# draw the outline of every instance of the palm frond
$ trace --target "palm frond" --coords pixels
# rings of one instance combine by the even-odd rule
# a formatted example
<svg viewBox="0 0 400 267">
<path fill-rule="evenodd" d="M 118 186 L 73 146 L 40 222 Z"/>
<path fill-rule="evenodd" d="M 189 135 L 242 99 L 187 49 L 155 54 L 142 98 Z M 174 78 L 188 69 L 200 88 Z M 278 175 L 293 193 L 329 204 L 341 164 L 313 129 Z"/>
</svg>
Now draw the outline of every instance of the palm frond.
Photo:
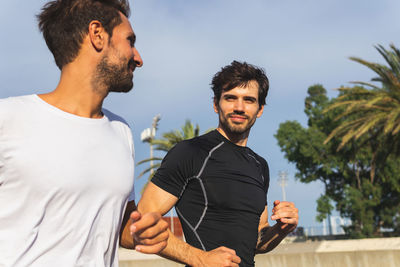
<svg viewBox="0 0 400 267">
<path fill-rule="evenodd" d="M 154 149 L 158 151 L 167 152 L 178 143 L 186 139 L 189 139 L 198 136 L 200 131 L 199 126 L 194 127 L 190 120 L 186 120 L 184 125 L 182 126 L 180 130 L 174 130 L 163 133 L 161 138 L 151 140 L 149 144 L 154 145 Z M 148 158 L 140 161 L 136 164 L 141 165 L 153 161 L 157 162 L 152 166 L 150 166 L 141 172 L 138 176 L 139 178 L 148 173 L 152 170 L 156 170 L 161 165 L 162 157 L 154 157 L 152 158 Z M 149 179 L 151 178 L 151 174 L 148 178 Z"/>
<path fill-rule="evenodd" d="M 377 132 L 381 135 L 397 135 L 400 131 L 400 51 L 392 43 L 389 50 L 380 45 L 374 46 L 385 61 L 387 65 L 367 61 L 357 57 L 351 57 L 350 59 L 363 65 L 375 72 L 378 76 L 371 79 L 371 81 L 380 83 L 380 86 L 370 83 L 358 81 L 353 83 L 357 85 L 356 87 L 343 87 L 338 89 L 341 93 L 334 102 L 324 109 L 324 113 L 335 111 L 339 111 L 335 118 L 341 124 L 331 131 L 324 143 L 327 143 L 335 137 L 341 138 L 341 142 L 338 149 L 340 149 L 353 138 L 357 139 L 372 131 Z M 400 136 L 395 139 L 400 143 Z"/>
<path fill-rule="evenodd" d="M 136 163 L 136 165 L 140 165 L 144 163 L 146 163 L 152 161 L 160 161 L 164 158 L 160 157 L 151 157 L 153 158 L 148 158 L 140 161 Z"/>
<path fill-rule="evenodd" d="M 140 173 L 137 177 L 138 178 L 140 178 L 145 174 L 151 171 L 152 170 L 156 170 L 160 167 L 161 163 L 159 163 L 161 162 L 157 163 L 147 168 Z"/>
</svg>

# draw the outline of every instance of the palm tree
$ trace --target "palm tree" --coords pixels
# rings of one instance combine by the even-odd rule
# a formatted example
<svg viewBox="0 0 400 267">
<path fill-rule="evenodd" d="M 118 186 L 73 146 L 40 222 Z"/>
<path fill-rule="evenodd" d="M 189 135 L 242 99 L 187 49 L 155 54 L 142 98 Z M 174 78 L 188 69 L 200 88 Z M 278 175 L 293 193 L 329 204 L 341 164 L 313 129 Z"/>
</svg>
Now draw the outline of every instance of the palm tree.
<svg viewBox="0 0 400 267">
<path fill-rule="evenodd" d="M 162 134 L 162 138 L 158 139 L 154 139 L 149 142 L 155 146 L 155 150 L 167 152 L 174 146 L 181 141 L 199 136 L 199 126 L 197 125 L 194 127 L 190 120 L 186 120 L 184 125 L 178 130 L 173 130 Z M 136 164 L 139 165 L 152 161 L 155 161 L 156 163 L 150 166 L 141 172 L 138 176 L 139 178 L 146 174 L 150 172 L 148 179 L 148 182 L 152 177 L 152 170 L 156 170 L 160 167 L 163 157 L 152 157 L 154 158 L 148 158 L 140 161 Z"/>
<path fill-rule="evenodd" d="M 357 86 L 353 87 L 344 87 L 339 89 L 340 94 L 336 101 L 325 110 L 325 112 L 335 109 L 345 110 L 335 119 L 344 121 L 332 131 L 325 141 L 325 144 L 335 137 L 341 137 L 341 142 L 337 149 L 339 150 L 352 139 L 357 139 L 363 136 L 367 138 L 372 138 L 383 137 L 386 142 L 390 142 L 393 150 L 399 152 L 400 148 L 400 82 L 400 51 L 391 43 L 389 51 L 380 45 L 375 47 L 385 60 L 388 66 L 376 63 L 372 63 L 352 56 L 350 59 L 364 65 L 379 75 L 370 81 L 380 83 L 380 86 L 364 82 L 352 82 Z"/>
</svg>

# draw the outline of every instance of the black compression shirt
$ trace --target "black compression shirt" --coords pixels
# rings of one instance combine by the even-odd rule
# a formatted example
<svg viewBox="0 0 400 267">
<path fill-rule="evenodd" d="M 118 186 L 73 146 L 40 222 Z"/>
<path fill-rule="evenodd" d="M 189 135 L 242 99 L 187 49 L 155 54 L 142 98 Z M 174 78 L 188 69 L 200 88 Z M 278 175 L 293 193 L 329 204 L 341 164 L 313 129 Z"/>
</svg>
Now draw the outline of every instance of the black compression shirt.
<svg viewBox="0 0 400 267">
<path fill-rule="evenodd" d="M 236 146 L 215 130 L 207 134 L 190 140 L 186 140 L 178 144 L 167 154 L 152 180 L 154 184 L 179 198 L 175 207 L 181 222 L 187 243 L 193 246 L 208 251 L 223 245 L 234 250 L 241 259 L 241 266 L 254 266 L 255 249 L 257 241 L 259 220 L 267 202 L 266 195 L 269 184 L 269 172 L 267 162 L 247 147 Z"/>
</svg>

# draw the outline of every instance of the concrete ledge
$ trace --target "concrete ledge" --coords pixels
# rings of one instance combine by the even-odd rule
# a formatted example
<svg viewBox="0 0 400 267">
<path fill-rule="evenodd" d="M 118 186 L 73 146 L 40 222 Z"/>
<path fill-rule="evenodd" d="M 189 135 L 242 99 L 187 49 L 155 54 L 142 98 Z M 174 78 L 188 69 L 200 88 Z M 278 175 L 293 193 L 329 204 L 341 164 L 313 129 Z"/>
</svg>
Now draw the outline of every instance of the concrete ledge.
<svg viewBox="0 0 400 267">
<path fill-rule="evenodd" d="M 400 238 L 377 238 L 375 239 L 343 240 L 312 242 L 281 244 L 274 250 L 267 254 L 257 255 L 255 259 L 257 267 L 269 267 L 273 266 L 286 267 L 378 267 L 382 266 L 389 267 L 400 267 Z M 182 265 L 162 258 L 156 255 L 147 255 L 134 251 L 123 249 L 119 250 L 120 267 L 131 267 L 135 266 L 146 267 L 181 267 Z"/>
<path fill-rule="evenodd" d="M 167 260 L 157 255 L 153 255 L 140 253 L 134 250 L 130 250 L 121 248 L 119 250 L 119 266 L 122 267 L 156 267 L 154 266 L 161 267 L 180 267 L 185 266 L 174 262 L 173 261 Z"/>
<path fill-rule="evenodd" d="M 382 267 L 400 267 L 400 255 L 399 250 L 392 251 L 371 251 L 367 252 L 363 251 L 351 252 L 337 252 L 315 253 L 287 254 L 275 254 L 257 255 L 255 259 L 257 267 L 269 267 L 273 266 L 288 267 Z"/>
<path fill-rule="evenodd" d="M 370 239 L 341 240 L 339 240 L 297 243 L 292 243 L 282 244 L 268 254 L 277 254 L 304 253 L 311 252 L 315 253 L 330 252 L 337 252 L 360 251 L 369 251 L 392 250 L 400 250 L 400 238 L 374 238 Z"/>
<path fill-rule="evenodd" d="M 342 240 L 313 242 L 282 244 L 268 254 L 257 255 L 255 259 L 257 267 L 277 266 L 284 267 L 351 267 L 378 267 L 382 266 L 389 267 L 400 267 L 400 238 L 378 238 L 376 239 Z"/>
</svg>

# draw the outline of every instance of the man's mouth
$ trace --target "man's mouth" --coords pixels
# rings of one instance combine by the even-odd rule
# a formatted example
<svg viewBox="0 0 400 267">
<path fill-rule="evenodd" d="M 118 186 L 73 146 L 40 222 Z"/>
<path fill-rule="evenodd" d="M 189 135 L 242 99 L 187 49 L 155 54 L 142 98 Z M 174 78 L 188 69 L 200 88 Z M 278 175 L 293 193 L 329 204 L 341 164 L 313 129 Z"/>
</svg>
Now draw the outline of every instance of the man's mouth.
<svg viewBox="0 0 400 267">
<path fill-rule="evenodd" d="M 230 117 L 229 118 L 234 122 L 245 122 L 243 121 L 247 120 L 248 117 L 245 115 L 232 114 L 228 116 Z"/>
<path fill-rule="evenodd" d="M 128 67 L 132 73 L 133 71 L 134 73 L 134 71 L 136 67 L 136 65 L 134 61 L 132 60 L 131 59 L 128 63 Z"/>
</svg>

